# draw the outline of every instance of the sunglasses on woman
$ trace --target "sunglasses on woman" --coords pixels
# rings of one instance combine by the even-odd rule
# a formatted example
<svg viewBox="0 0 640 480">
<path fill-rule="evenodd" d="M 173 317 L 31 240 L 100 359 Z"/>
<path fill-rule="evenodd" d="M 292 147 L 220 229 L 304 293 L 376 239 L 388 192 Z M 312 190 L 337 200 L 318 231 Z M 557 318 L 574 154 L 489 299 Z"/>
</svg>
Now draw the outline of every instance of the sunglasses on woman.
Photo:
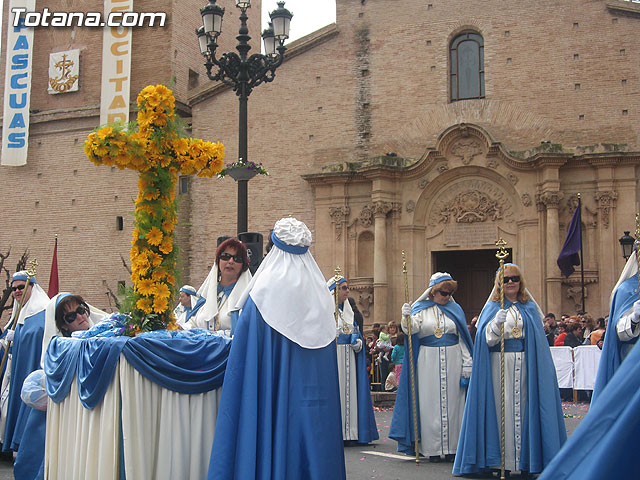
<svg viewBox="0 0 640 480">
<path fill-rule="evenodd" d="M 438 292 L 441 296 L 446 297 L 450 296 L 453 293 L 449 291 L 438 291 Z"/>
<path fill-rule="evenodd" d="M 233 258 L 236 263 L 243 263 L 243 257 L 240 255 L 231 255 L 230 253 L 224 252 L 222 253 L 221 253 L 219 258 L 222 260 L 227 261 Z"/>
<path fill-rule="evenodd" d="M 74 322 L 76 319 L 78 315 L 84 315 L 90 312 L 89 311 L 85 306 L 81 305 L 79 305 L 76 309 L 75 311 L 69 312 L 64 315 L 63 318 L 64 321 L 69 324 Z"/>
<path fill-rule="evenodd" d="M 504 283 L 509 283 L 510 281 L 514 283 L 520 282 L 520 276 L 516 276 L 518 275 L 514 276 L 504 276 Z"/>
<path fill-rule="evenodd" d="M 16 286 L 11 287 L 12 291 L 14 292 L 19 290 L 23 290 L 25 288 L 25 284 L 21 284 Z"/>
</svg>

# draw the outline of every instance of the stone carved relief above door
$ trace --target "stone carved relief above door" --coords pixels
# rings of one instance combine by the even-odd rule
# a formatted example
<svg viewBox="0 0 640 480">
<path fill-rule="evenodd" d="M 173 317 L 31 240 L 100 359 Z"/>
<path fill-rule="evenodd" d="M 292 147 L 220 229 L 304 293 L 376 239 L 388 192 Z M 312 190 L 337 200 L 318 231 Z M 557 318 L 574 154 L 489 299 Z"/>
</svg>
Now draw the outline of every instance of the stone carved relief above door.
<svg viewBox="0 0 640 480">
<path fill-rule="evenodd" d="M 491 182 L 479 179 L 471 179 L 456 183 L 446 191 L 438 196 L 432 207 L 427 221 L 431 225 L 455 223 L 460 224 L 469 224 L 504 220 L 508 222 L 513 222 L 513 207 L 504 191 L 497 185 Z"/>
<path fill-rule="evenodd" d="M 476 139 L 472 138 L 462 139 L 455 143 L 451 149 L 451 155 L 460 159 L 464 165 L 468 165 L 475 157 L 482 154 L 482 145 L 480 141 Z"/>
</svg>

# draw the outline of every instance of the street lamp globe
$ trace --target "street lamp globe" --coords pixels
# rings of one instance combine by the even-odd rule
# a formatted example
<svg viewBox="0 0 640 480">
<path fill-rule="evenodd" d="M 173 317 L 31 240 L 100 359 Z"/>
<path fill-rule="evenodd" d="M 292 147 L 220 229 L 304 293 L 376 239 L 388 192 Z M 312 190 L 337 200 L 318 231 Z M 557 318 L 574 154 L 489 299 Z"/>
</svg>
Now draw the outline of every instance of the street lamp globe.
<svg viewBox="0 0 640 480">
<path fill-rule="evenodd" d="M 629 231 L 625 231 L 623 236 L 618 240 L 622 248 L 623 256 L 626 261 L 630 257 L 633 251 L 633 247 L 634 245 L 635 239 L 631 236 Z"/>
<path fill-rule="evenodd" d="M 200 49 L 202 55 L 206 55 L 207 53 L 208 40 L 205 32 L 205 28 L 206 27 L 202 26 L 197 29 L 196 30 L 196 34 L 197 36 Z"/>
<path fill-rule="evenodd" d="M 223 8 L 216 4 L 216 0 L 209 0 L 209 4 L 199 10 L 203 19 L 204 33 L 216 37 L 221 33 L 222 20 L 224 13 L 224 8 Z"/>
<path fill-rule="evenodd" d="M 277 2 L 278 8 L 269 14 L 273 25 L 274 35 L 281 43 L 289 37 L 289 32 L 290 22 L 293 14 L 284 7 L 285 1 Z"/>
<path fill-rule="evenodd" d="M 263 42 L 264 44 L 265 54 L 269 56 L 273 56 L 277 54 L 276 51 L 276 40 L 272 24 L 269 21 L 268 28 L 263 31 L 262 36 Z"/>
</svg>

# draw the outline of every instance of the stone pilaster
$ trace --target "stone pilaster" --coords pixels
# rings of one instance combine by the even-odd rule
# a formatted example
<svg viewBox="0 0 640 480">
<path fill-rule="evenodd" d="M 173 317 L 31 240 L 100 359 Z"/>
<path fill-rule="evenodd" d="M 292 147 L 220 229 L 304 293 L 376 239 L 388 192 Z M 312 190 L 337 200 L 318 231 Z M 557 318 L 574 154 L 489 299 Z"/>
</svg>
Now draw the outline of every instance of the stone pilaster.
<svg viewBox="0 0 640 480">
<path fill-rule="evenodd" d="M 379 201 L 373 203 L 374 229 L 374 277 L 373 281 L 374 293 L 374 322 L 383 323 L 387 321 L 386 315 L 387 295 L 388 284 L 387 279 L 387 239 L 386 218 L 388 214 L 393 208 L 393 204 L 389 202 Z"/>
</svg>

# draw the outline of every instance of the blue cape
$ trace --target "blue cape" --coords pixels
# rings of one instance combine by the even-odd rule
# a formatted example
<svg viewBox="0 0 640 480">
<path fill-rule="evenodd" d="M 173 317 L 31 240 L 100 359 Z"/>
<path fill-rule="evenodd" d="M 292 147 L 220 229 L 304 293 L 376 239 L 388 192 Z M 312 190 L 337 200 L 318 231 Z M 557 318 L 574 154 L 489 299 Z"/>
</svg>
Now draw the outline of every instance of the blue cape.
<svg viewBox="0 0 640 480">
<path fill-rule="evenodd" d="M 562 480 L 566 479 L 587 480 L 595 480 L 604 478 L 619 479 L 631 479 L 638 478 L 638 461 L 633 450 L 640 438 L 640 348 L 633 348 L 607 384 L 602 388 L 597 403 L 592 403 L 588 413 L 557 455 L 545 469 L 539 480 Z"/>
<path fill-rule="evenodd" d="M 350 325 L 355 330 L 351 335 L 344 335 L 344 337 L 352 337 L 349 341 L 342 341 L 338 338 L 338 344 L 347 343 L 354 344 L 355 340 L 359 338 L 362 342 L 362 349 L 357 353 L 355 353 L 356 363 L 357 393 L 358 431 L 358 443 L 366 444 L 379 438 L 372 404 L 369 378 L 366 366 L 366 348 L 363 337 L 357 325 L 358 324 Z"/>
<path fill-rule="evenodd" d="M 540 473 L 558 451 L 567 438 L 555 369 L 544 330 L 541 317 L 533 301 L 525 303 L 514 303 L 522 316 L 525 335 L 525 360 L 527 371 L 527 399 L 523 418 L 522 447 L 519 469 L 534 473 Z M 480 316 L 474 349 L 474 360 L 465 409 L 453 470 L 454 475 L 478 473 L 501 464 L 500 430 L 494 399 L 489 348 L 486 341 L 485 329 L 500 308 L 499 302 L 487 302 Z M 505 299 L 505 309 L 513 304 Z"/>
<path fill-rule="evenodd" d="M 208 480 L 268 480 L 272 479 L 285 480 L 338 480 L 346 478 L 341 423 L 339 388 L 335 341 L 320 349 L 305 349 L 286 338 L 266 324 L 250 296 L 240 315 L 227 366 L 219 407 L 208 475 Z"/>
<path fill-rule="evenodd" d="M 24 324 L 17 324 L 11 348 L 12 356 L 10 386 L 3 446 L 3 451 L 18 450 L 31 408 L 22 401 L 20 395 L 25 378 L 32 372 L 40 368 L 41 353 L 44 330 L 45 310 L 26 318 Z"/>
<path fill-rule="evenodd" d="M 597 372 L 591 403 L 593 405 L 600 393 L 615 373 L 622 361 L 622 355 L 621 351 L 624 344 L 630 342 L 621 342 L 616 331 L 616 327 L 619 320 L 625 312 L 632 308 L 634 302 L 639 299 L 638 292 L 638 273 L 628 279 L 620 285 L 614 294 L 610 311 L 608 324 L 600 360 Z"/>
<path fill-rule="evenodd" d="M 45 446 L 46 424 L 46 411 L 42 411 L 29 407 L 29 412 L 28 417 L 23 435 L 14 466 L 14 473 L 15 479 L 22 480 L 40 480 L 44 478 L 44 460 Z"/>
<path fill-rule="evenodd" d="M 413 410 L 410 385 L 410 372 L 408 340 L 405 340 L 403 370 L 397 392 L 389 436 L 398 442 L 398 450 L 409 455 L 415 455 L 415 440 L 413 424 Z M 446 305 L 440 305 L 431 300 L 427 300 L 415 303 L 412 309 L 412 315 L 432 306 L 436 305 L 446 316 L 455 322 L 459 337 L 467 346 L 472 355 L 473 345 L 467 326 L 463 310 L 455 301 L 451 300 Z M 416 367 L 420 346 L 419 334 L 413 334 L 411 338 L 413 350 L 413 362 Z M 414 378 L 416 398 L 416 405 L 419 405 L 418 386 L 420 374 L 416 370 Z M 420 437 L 420 426 L 419 409 L 417 409 L 418 434 Z"/>
</svg>

